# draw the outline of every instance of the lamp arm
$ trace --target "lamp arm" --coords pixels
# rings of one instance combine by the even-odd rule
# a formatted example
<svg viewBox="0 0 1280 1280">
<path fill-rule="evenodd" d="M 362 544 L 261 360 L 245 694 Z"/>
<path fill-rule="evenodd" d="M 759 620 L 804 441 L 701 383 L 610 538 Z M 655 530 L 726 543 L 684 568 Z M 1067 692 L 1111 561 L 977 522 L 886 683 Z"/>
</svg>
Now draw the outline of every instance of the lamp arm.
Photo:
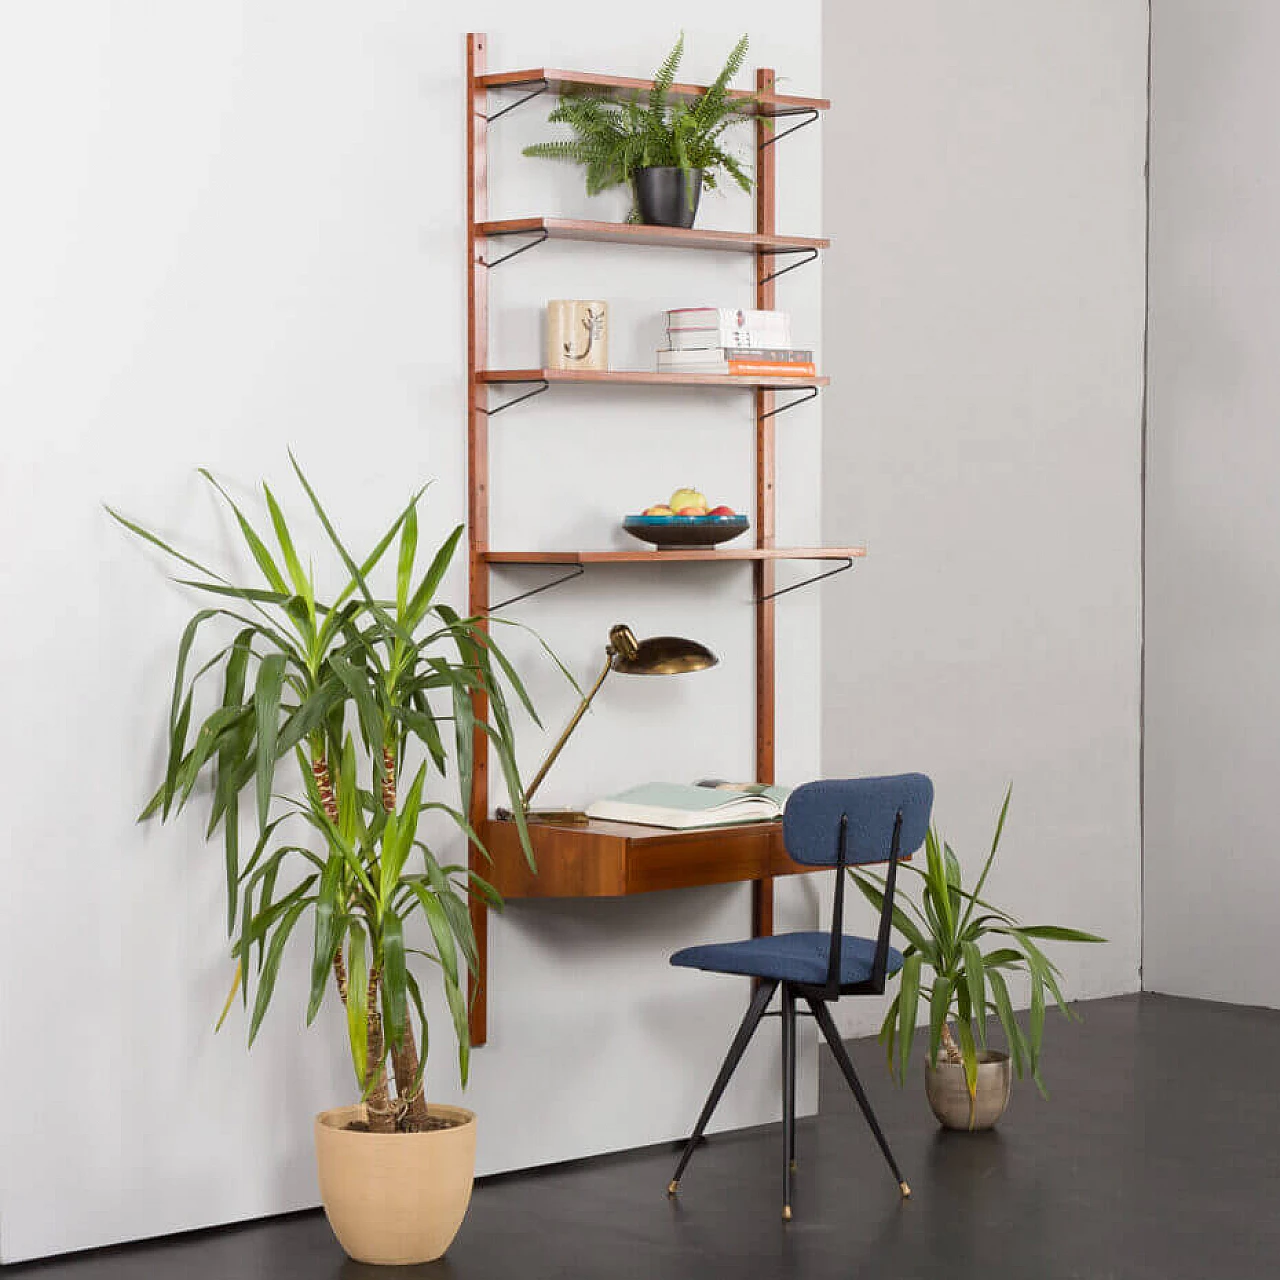
<svg viewBox="0 0 1280 1280">
<path fill-rule="evenodd" d="M 537 773 L 525 791 L 524 800 L 526 809 L 535 792 L 594 699 L 611 669 L 614 654 L 611 648 L 607 652 L 605 662 L 594 684 L 579 706 L 540 767 Z"/>
</svg>

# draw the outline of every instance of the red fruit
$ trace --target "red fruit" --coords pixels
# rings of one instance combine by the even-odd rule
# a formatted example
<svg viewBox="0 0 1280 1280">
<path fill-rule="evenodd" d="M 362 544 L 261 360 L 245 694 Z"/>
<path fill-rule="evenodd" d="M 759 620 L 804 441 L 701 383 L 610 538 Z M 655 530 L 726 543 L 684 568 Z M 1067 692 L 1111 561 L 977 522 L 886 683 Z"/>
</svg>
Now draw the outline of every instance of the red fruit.
<svg viewBox="0 0 1280 1280">
<path fill-rule="evenodd" d="M 708 514 L 712 516 L 733 516 L 737 514 L 732 507 L 725 505 L 721 505 L 709 510 Z"/>
<path fill-rule="evenodd" d="M 705 507 L 685 507 L 679 509 L 676 514 L 682 516 L 702 517 L 708 513 Z"/>
</svg>

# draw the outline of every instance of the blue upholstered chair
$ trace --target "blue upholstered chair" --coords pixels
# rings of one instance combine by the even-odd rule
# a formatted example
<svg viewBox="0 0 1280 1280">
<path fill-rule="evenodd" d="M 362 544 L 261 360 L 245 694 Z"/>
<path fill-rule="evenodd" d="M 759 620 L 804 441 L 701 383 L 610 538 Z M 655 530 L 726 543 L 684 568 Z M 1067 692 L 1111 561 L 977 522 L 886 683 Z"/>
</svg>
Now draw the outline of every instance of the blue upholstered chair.
<svg viewBox="0 0 1280 1280">
<path fill-rule="evenodd" d="M 671 956 L 672 965 L 754 977 L 758 985 L 667 1190 L 674 1196 L 683 1172 L 775 991 L 781 986 L 783 1082 L 783 1219 L 791 1219 L 791 1185 L 795 1162 L 795 1025 L 797 997 L 805 1001 L 832 1051 L 905 1197 L 910 1194 L 826 1006 L 843 995 L 883 994 L 887 976 L 901 968 L 903 958 L 889 943 L 898 858 L 911 856 L 925 842 L 934 791 L 930 779 L 918 773 L 885 777 L 814 782 L 797 788 L 788 799 L 783 820 L 784 843 L 793 860 L 808 865 L 837 868 L 831 933 L 801 932 L 686 948 Z M 888 861 L 885 899 L 875 940 L 843 934 L 843 902 L 846 865 Z"/>
</svg>

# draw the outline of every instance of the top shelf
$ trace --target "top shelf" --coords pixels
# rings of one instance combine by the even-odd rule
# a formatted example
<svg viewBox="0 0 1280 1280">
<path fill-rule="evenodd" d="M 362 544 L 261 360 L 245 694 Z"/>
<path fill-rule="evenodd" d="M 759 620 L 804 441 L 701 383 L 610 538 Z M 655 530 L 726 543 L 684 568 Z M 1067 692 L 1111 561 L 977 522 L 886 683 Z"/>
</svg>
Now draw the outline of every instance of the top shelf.
<svg viewBox="0 0 1280 1280">
<path fill-rule="evenodd" d="M 545 233 L 545 238 L 606 243 L 624 243 L 657 246 L 698 248 L 744 252 L 770 251 L 787 253 L 826 248 L 831 242 L 824 238 L 635 224 L 603 222 L 549 217 L 530 217 L 477 223 L 475 229 L 477 235 L 488 237 Z"/>
<path fill-rule="evenodd" d="M 633 78 L 547 68 L 532 69 L 483 75 L 476 78 L 476 83 L 486 89 L 516 89 L 545 84 L 549 91 L 556 94 L 590 91 L 615 99 L 627 98 L 634 93 L 646 93 L 653 88 L 653 81 Z M 743 105 L 743 114 L 775 117 L 827 110 L 830 106 L 829 99 L 770 94 Z M 673 84 L 668 93 L 669 98 L 682 101 L 692 100 L 705 95 L 708 85 Z M 730 101 L 755 98 L 750 91 L 731 90 L 727 95 Z"/>
</svg>

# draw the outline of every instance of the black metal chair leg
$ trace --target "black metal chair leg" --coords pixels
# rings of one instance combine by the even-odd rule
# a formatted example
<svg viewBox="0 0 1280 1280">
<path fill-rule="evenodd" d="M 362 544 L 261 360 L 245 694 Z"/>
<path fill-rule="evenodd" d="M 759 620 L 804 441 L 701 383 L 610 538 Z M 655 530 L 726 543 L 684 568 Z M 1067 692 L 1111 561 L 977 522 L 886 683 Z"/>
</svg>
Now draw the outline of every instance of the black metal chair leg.
<svg viewBox="0 0 1280 1280">
<path fill-rule="evenodd" d="M 668 1195 L 675 1195 L 682 1174 L 751 1038 L 755 1031 L 778 985 L 777 980 L 765 980 L 758 985 L 692 1133 L 684 1149 L 668 1189 Z"/>
<path fill-rule="evenodd" d="M 789 983 L 782 984 L 782 1014 L 783 1104 L 783 1167 L 783 1219 L 788 1221 L 792 1218 L 791 1197 L 795 1152 L 795 1087 L 796 1065 L 796 1017 L 794 993 Z"/>
<path fill-rule="evenodd" d="M 824 1001 L 806 995 L 806 1000 L 854 1095 L 898 1183 L 903 1197 L 910 1197 L 910 1186 L 904 1180 L 848 1055 Z"/>
</svg>

